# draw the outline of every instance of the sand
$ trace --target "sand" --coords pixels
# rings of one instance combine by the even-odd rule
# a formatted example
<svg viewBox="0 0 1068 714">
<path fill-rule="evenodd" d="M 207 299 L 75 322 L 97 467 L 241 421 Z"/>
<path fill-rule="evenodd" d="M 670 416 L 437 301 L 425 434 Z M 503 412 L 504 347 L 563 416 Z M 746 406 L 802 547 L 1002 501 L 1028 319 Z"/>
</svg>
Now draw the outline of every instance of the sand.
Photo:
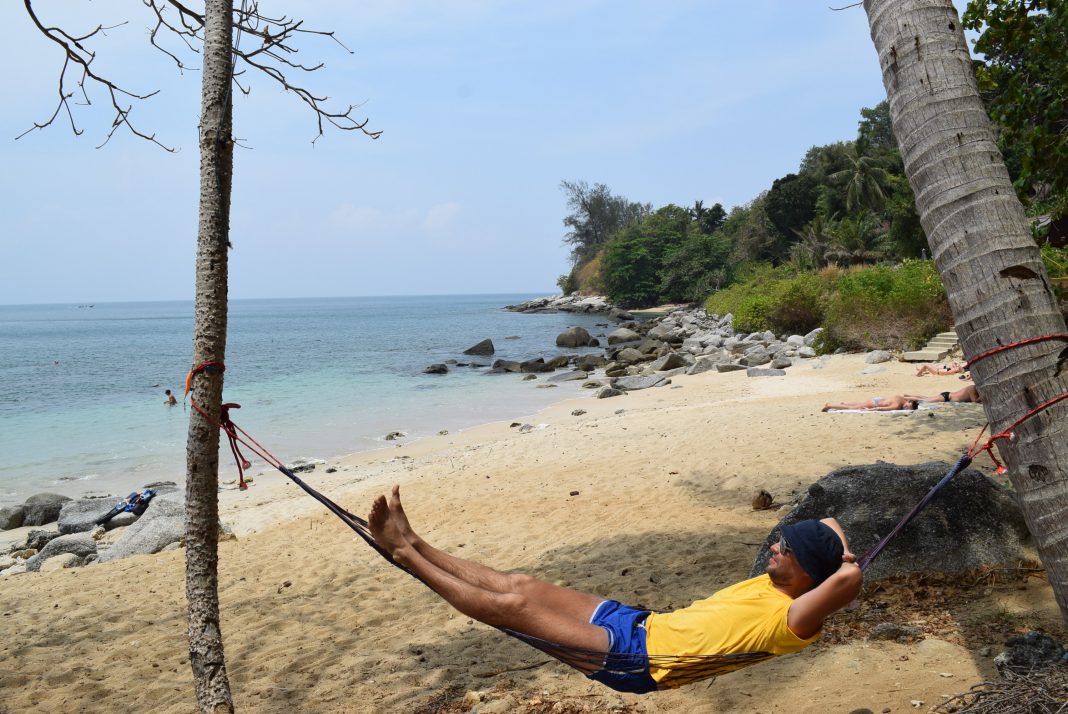
<svg viewBox="0 0 1068 714">
<path fill-rule="evenodd" d="M 413 523 L 428 540 L 453 553 L 503 569 L 518 569 L 589 592 L 655 608 L 681 607 L 747 575 L 759 544 L 786 511 L 753 511 L 750 498 L 760 488 L 788 506 L 812 482 L 837 467 L 885 461 L 902 464 L 955 459 L 984 422 L 980 406 L 964 405 L 905 415 L 821 414 L 823 402 L 908 392 L 933 393 L 961 386 L 957 377 L 913 377 L 913 366 L 892 362 L 869 376 L 859 355 L 797 364 L 785 377 L 750 379 L 743 372 L 676 377 L 672 385 L 605 400 L 575 399 L 514 421 L 535 425 L 528 433 L 500 422 L 336 460 L 306 478 L 352 511 L 365 513 L 372 497 L 399 482 Z M 789 712 L 922 711 L 994 674 L 992 660 L 1006 636 L 1040 626 L 1062 640 L 1066 634 L 1045 576 L 946 585 L 931 581 L 869 591 L 860 610 L 835 616 L 820 643 L 802 652 L 687 688 L 640 697 L 613 692 L 484 625 L 456 613 L 407 575 L 388 566 L 344 526 L 278 474 L 261 474 L 248 492 L 221 491 L 221 514 L 238 538 L 220 545 L 220 591 L 228 671 L 238 711 L 268 712 L 428 712 L 478 703 L 479 711 Z M 0 712 L 64 711 L 194 712 L 186 636 L 183 550 L 82 568 L 0 578 Z M 865 633 L 880 620 L 919 627 L 924 639 L 909 644 L 867 641 Z M 270 444 L 273 453 L 284 455 L 285 444 Z"/>
</svg>

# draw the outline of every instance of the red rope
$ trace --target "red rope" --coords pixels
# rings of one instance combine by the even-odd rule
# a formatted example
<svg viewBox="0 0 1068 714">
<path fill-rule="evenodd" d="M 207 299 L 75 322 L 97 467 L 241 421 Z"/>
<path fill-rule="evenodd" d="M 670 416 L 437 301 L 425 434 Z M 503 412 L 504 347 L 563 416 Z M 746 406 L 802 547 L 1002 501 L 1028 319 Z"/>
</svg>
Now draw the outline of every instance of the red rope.
<svg viewBox="0 0 1068 714">
<path fill-rule="evenodd" d="M 999 439 L 1011 439 L 1015 437 L 1014 431 L 1020 424 L 1053 405 L 1068 398 L 1068 391 L 1033 408 L 1000 433 L 992 436 L 981 448 L 975 448 L 987 427 L 985 426 L 968 452 L 971 457 L 982 451 L 986 451 L 996 466 L 996 473 L 1003 474 L 1006 470 L 994 454 L 993 447 Z M 982 353 L 965 364 L 969 369 L 978 361 L 997 353 L 1014 348 L 1051 340 L 1063 340 L 1068 341 L 1068 333 L 1057 333 L 1031 338 L 995 348 Z"/>
<path fill-rule="evenodd" d="M 1068 341 L 1068 333 L 1057 333 L 1024 340 L 995 348 L 982 353 L 966 363 L 966 368 L 970 369 L 974 364 L 983 359 L 999 352 L 1018 347 L 1050 340 L 1063 340 Z"/>
</svg>

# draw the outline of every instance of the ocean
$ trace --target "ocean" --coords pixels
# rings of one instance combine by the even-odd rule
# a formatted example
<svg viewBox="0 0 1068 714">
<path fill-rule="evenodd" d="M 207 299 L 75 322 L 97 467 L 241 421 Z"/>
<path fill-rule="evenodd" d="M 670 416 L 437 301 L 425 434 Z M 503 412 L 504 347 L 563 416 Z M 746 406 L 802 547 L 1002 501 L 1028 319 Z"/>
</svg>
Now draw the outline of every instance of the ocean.
<svg viewBox="0 0 1068 714">
<path fill-rule="evenodd" d="M 451 366 L 448 375 L 424 375 L 425 366 L 450 359 L 487 364 L 498 358 L 517 360 L 591 351 L 557 349 L 554 338 L 569 325 L 582 325 L 594 335 L 605 334 L 605 316 L 517 313 L 501 309 L 536 295 L 481 295 L 237 300 L 230 301 L 224 400 L 241 404 L 231 418 L 285 463 L 302 458 L 326 458 L 393 445 L 384 437 L 395 430 L 407 434 L 403 441 L 533 413 L 555 402 L 585 393 L 578 382 L 565 382 L 552 389 L 536 388 L 545 378 L 524 382 L 519 374 L 485 375 L 485 369 Z M 156 302 L 0 306 L 0 462 L 0 505 L 15 504 L 42 490 L 67 495 L 124 495 L 154 480 L 184 481 L 188 404 L 166 407 L 163 390 L 170 389 L 181 399 L 192 356 L 193 302 Z M 486 338 L 492 339 L 497 353 L 491 358 L 464 357 L 463 350 Z M 225 440 L 220 455 L 220 480 L 236 477 Z M 253 475 L 264 465 L 254 462 Z"/>
</svg>

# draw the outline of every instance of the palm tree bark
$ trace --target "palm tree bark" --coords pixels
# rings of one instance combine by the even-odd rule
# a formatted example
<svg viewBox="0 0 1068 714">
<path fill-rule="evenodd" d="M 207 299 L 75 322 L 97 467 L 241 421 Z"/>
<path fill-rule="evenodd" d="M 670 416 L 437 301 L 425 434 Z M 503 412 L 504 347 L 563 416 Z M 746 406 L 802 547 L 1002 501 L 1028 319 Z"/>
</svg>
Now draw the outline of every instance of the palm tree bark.
<svg viewBox="0 0 1068 714">
<path fill-rule="evenodd" d="M 196 267 L 196 284 L 193 365 L 224 364 L 227 329 L 227 282 L 230 199 L 233 164 L 231 79 L 232 9 L 229 0 L 208 0 L 205 4 L 204 50 L 200 136 L 200 188 Z M 186 525 L 186 585 L 190 660 L 199 710 L 206 712 L 234 712 L 224 658 L 218 595 L 218 469 L 219 431 L 216 425 L 192 409 L 187 442 Z M 191 391 L 194 403 L 218 420 L 223 386 L 223 370 L 213 367 L 195 374 Z"/>
<path fill-rule="evenodd" d="M 965 355 L 971 359 L 991 349 L 1035 337 L 1064 333 L 1065 326 L 1022 206 L 1016 196 L 978 92 L 972 64 L 958 16 L 951 0 L 864 0 L 888 98 L 894 132 L 902 152 L 906 174 L 916 196 L 917 209 L 946 289 Z M 998 446 L 1063 616 L 1068 623 L 1068 440 L 1065 433 L 1068 400 L 1042 411 L 1016 428 L 1014 440 L 999 440 Z M 1068 353 L 1063 342 L 1054 340 L 1003 351 L 978 362 L 972 370 L 991 426 L 996 434 L 1039 405 L 1068 391 Z"/>
</svg>

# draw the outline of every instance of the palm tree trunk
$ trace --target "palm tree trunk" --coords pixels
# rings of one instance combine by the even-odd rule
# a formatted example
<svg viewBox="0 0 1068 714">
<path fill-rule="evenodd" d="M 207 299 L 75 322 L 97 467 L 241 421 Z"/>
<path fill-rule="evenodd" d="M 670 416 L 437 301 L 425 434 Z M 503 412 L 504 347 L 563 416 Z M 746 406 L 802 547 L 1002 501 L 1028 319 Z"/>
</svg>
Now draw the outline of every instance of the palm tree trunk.
<svg viewBox="0 0 1068 714">
<path fill-rule="evenodd" d="M 229 0 L 207 0 L 205 7 L 204 51 L 200 137 L 200 200 L 196 264 L 196 284 L 193 365 L 212 363 L 224 364 L 227 329 L 227 273 L 230 199 L 233 164 L 231 83 L 232 9 Z M 204 712 L 234 712 L 224 658 L 218 596 L 218 469 L 219 429 L 193 409 L 190 420 L 187 443 L 186 520 L 186 582 L 189 648 L 198 707 Z M 211 368 L 194 376 L 192 396 L 197 405 L 217 419 L 220 413 L 223 371 Z"/>
<path fill-rule="evenodd" d="M 915 193 L 917 209 L 946 289 L 965 355 L 972 358 L 991 349 L 1030 338 L 1065 332 L 1065 326 L 1023 209 L 1015 193 L 979 94 L 960 20 L 951 0 L 864 0 L 888 96 L 894 132 L 902 152 L 906 174 Z M 1045 567 L 1063 617 L 1068 623 L 1068 437 L 1068 400 L 1037 414 L 1015 430 L 1015 439 L 997 442 L 1018 500 Z M 1049 341 L 1001 352 L 978 362 L 972 370 L 995 434 L 1042 403 L 1068 391 L 1068 368 L 1058 373 L 1068 355 L 1063 342 Z"/>
</svg>

